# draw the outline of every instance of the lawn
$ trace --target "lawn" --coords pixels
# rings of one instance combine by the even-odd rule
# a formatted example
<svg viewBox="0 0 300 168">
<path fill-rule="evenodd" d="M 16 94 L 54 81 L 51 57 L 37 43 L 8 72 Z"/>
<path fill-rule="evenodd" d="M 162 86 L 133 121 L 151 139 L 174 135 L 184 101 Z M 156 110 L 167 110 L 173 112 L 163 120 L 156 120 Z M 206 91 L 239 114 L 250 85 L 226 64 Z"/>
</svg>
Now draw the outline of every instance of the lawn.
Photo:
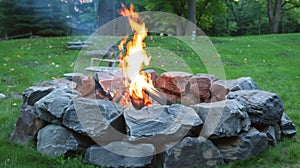
<svg viewBox="0 0 300 168">
<path fill-rule="evenodd" d="M 37 152 L 33 143 L 30 143 L 24 146 L 9 143 L 9 137 L 15 123 L 20 113 L 20 108 L 22 101 L 20 98 L 22 92 L 28 87 L 36 84 L 42 81 L 50 80 L 61 77 L 66 73 L 73 72 L 75 63 L 81 53 L 76 50 L 69 50 L 65 49 L 66 42 L 71 41 L 84 40 L 84 37 L 57 37 L 53 38 L 21 39 L 20 40 L 0 41 L 0 58 L 1 62 L 0 71 L 0 93 L 4 93 L 7 97 L 6 99 L 0 99 L 0 167 L 88 167 L 81 162 L 81 155 L 79 154 L 72 158 L 50 158 L 43 156 Z M 245 76 L 251 76 L 261 89 L 276 93 L 280 96 L 283 101 L 286 115 L 287 113 L 299 129 L 300 123 L 300 114 L 298 110 L 300 109 L 300 73 L 299 69 L 300 65 L 300 34 L 285 34 L 281 35 L 246 36 L 242 37 L 214 37 L 210 38 L 217 50 L 224 66 L 226 79 L 233 79 Z M 300 136 L 298 133 L 294 138 L 282 140 L 276 147 L 271 147 L 259 156 L 250 159 L 229 164 L 222 167 L 300 167 Z M 176 41 L 173 37 L 153 37 L 153 39 L 147 38 L 146 42 L 148 48 L 160 46 L 171 51 L 168 55 L 177 54 L 190 67 L 191 73 L 208 72 L 195 53 L 178 49 L 178 45 L 183 48 L 181 43 Z M 163 58 L 166 54 L 163 49 L 151 54 L 155 61 L 155 56 Z M 169 65 L 180 64 L 177 60 Z M 163 71 L 164 68 L 156 69 Z"/>
</svg>

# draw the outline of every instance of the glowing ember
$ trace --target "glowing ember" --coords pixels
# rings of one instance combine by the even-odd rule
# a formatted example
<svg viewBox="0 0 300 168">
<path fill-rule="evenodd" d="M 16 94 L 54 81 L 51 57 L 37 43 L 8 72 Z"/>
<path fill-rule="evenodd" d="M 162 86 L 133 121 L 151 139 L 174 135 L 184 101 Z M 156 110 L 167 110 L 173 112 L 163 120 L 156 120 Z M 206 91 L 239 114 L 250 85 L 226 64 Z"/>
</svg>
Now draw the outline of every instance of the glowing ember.
<svg viewBox="0 0 300 168">
<path fill-rule="evenodd" d="M 147 29 L 144 22 L 142 22 L 140 17 L 138 13 L 133 11 L 134 6 L 131 4 L 128 10 L 122 3 L 122 9 L 118 11 L 121 15 L 127 17 L 128 20 L 134 34 L 132 40 L 126 43 L 126 47 L 127 51 L 125 56 L 121 55 L 120 58 L 121 62 L 120 65 L 126 78 L 129 80 L 129 84 L 127 84 L 129 88 L 129 93 L 134 102 L 136 98 L 137 99 L 142 99 L 144 106 L 148 106 L 152 104 L 147 94 L 143 90 L 150 87 L 153 88 L 152 82 L 151 80 L 151 76 L 146 74 L 145 72 L 141 72 L 144 66 L 149 64 L 151 57 L 147 55 L 144 49 L 146 45 L 143 41 L 147 35 Z M 122 40 L 119 46 L 119 50 L 123 50 L 123 46 L 127 40 L 128 36 L 126 36 L 124 40 Z"/>
</svg>

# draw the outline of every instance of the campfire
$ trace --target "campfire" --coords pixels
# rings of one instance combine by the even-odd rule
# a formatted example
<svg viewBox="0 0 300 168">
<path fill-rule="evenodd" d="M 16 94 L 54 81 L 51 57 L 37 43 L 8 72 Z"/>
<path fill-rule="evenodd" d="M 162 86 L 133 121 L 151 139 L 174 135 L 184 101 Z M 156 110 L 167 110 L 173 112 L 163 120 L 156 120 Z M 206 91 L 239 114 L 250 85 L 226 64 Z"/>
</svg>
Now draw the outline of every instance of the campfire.
<svg viewBox="0 0 300 168">
<path fill-rule="evenodd" d="M 95 74 L 96 90 L 95 98 L 108 99 L 118 103 L 128 108 L 132 106 L 136 109 L 140 109 L 146 106 L 152 106 L 154 101 L 160 104 L 166 104 L 170 105 L 172 103 L 161 92 L 154 87 L 152 79 L 153 79 L 152 75 L 157 75 L 142 71 L 144 67 L 150 65 L 151 56 L 148 56 L 145 49 L 146 45 L 144 40 L 147 36 L 148 31 L 145 24 L 142 19 L 138 13 L 134 11 L 134 6 L 131 4 L 129 9 L 126 8 L 124 4 L 122 4 L 122 8 L 118 11 L 122 16 L 126 17 L 133 33 L 132 39 L 127 34 L 124 39 L 119 42 L 118 48 L 120 52 L 119 57 L 119 67 L 121 70 L 121 72 L 108 73 L 103 72 Z M 110 82 L 106 81 L 110 79 Z M 126 53 L 125 50 L 126 47 Z"/>
</svg>

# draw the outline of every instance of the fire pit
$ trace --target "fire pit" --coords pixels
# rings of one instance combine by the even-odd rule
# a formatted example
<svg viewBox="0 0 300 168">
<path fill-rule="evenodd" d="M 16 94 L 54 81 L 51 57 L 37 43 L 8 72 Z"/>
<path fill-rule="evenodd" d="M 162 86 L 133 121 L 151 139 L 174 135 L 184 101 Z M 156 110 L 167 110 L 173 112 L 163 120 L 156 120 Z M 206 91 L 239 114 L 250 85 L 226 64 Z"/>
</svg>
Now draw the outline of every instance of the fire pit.
<svg viewBox="0 0 300 168">
<path fill-rule="evenodd" d="M 255 82 L 249 77 L 243 77 L 232 80 L 224 80 L 214 75 L 201 73 L 195 74 L 182 71 L 167 71 L 159 74 L 156 70 L 144 70 L 145 66 L 150 65 L 151 56 L 147 55 L 143 41 L 147 34 L 147 29 L 133 8 L 127 9 L 124 6 L 120 13 L 128 18 L 134 35 L 132 38 L 126 37 L 119 42 L 117 48 L 119 67 L 90 69 L 89 73 L 77 73 L 66 74 L 64 78 L 42 83 L 38 86 L 31 86 L 23 92 L 23 102 L 20 115 L 10 140 L 23 144 L 32 141 L 36 142 L 38 151 L 51 157 L 66 156 L 74 152 L 84 152 L 84 162 L 96 165 L 110 167 L 192 167 L 197 166 L 212 167 L 233 161 L 247 159 L 257 155 L 267 149 L 269 145 L 275 145 L 284 136 L 291 137 L 296 134 L 295 126 L 284 112 L 282 101 L 277 94 L 260 90 Z M 189 44 L 193 45 L 194 41 Z"/>
</svg>

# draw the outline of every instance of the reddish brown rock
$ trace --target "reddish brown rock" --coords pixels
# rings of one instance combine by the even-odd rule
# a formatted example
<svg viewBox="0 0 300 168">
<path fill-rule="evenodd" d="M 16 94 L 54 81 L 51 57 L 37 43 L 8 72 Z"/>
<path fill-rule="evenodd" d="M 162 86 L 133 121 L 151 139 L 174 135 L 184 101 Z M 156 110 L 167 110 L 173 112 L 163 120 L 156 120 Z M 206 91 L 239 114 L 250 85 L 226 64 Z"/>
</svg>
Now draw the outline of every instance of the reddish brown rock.
<svg viewBox="0 0 300 168">
<path fill-rule="evenodd" d="M 113 74 L 112 74 L 108 72 L 99 72 L 95 74 L 96 81 L 99 81 L 99 83 L 104 90 L 104 91 L 108 91 L 109 90 L 110 92 L 114 92 L 118 90 L 122 90 L 125 89 L 125 78 L 122 73 L 123 72 L 117 72 Z"/>
<path fill-rule="evenodd" d="M 186 92 L 186 87 L 189 81 L 192 76 L 191 74 L 183 72 L 166 72 L 161 75 L 162 76 L 157 77 L 156 82 L 157 87 L 161 89 L 166 90 L 170 92 L 174 93 L 178 95 L 184 95 Z"/>
<path fill-rule="evenodd" d="M 211 95 L 210 93 L 211 81 L 211 77 L 209 75 L 199 74 L 197 75 L 192 77 L 189 82 L 190 82 L 190 93 L 201 100 L 203 102 L 207 101 L 209 100 Z"/>
<path fill-rule="evenodd" d="M 80 90 L 79 91 L 82 95 L 83 97 L 94 98 L 95 98 L 95 79 L 94 81 L 93 77 L 87 77 L 83 79 L 82 80 L 82 86 Z"/>
<path fill-rule="evenodd" d="M 228 94 L 230 90 L 219 84 L 215 83 L 213 83 L 210 89 L 211 93 L 211 97 L 210 101 L 213 102 L 221 101 L 227 99 L 225 98 L 227 94 Z"/>
</svg>

